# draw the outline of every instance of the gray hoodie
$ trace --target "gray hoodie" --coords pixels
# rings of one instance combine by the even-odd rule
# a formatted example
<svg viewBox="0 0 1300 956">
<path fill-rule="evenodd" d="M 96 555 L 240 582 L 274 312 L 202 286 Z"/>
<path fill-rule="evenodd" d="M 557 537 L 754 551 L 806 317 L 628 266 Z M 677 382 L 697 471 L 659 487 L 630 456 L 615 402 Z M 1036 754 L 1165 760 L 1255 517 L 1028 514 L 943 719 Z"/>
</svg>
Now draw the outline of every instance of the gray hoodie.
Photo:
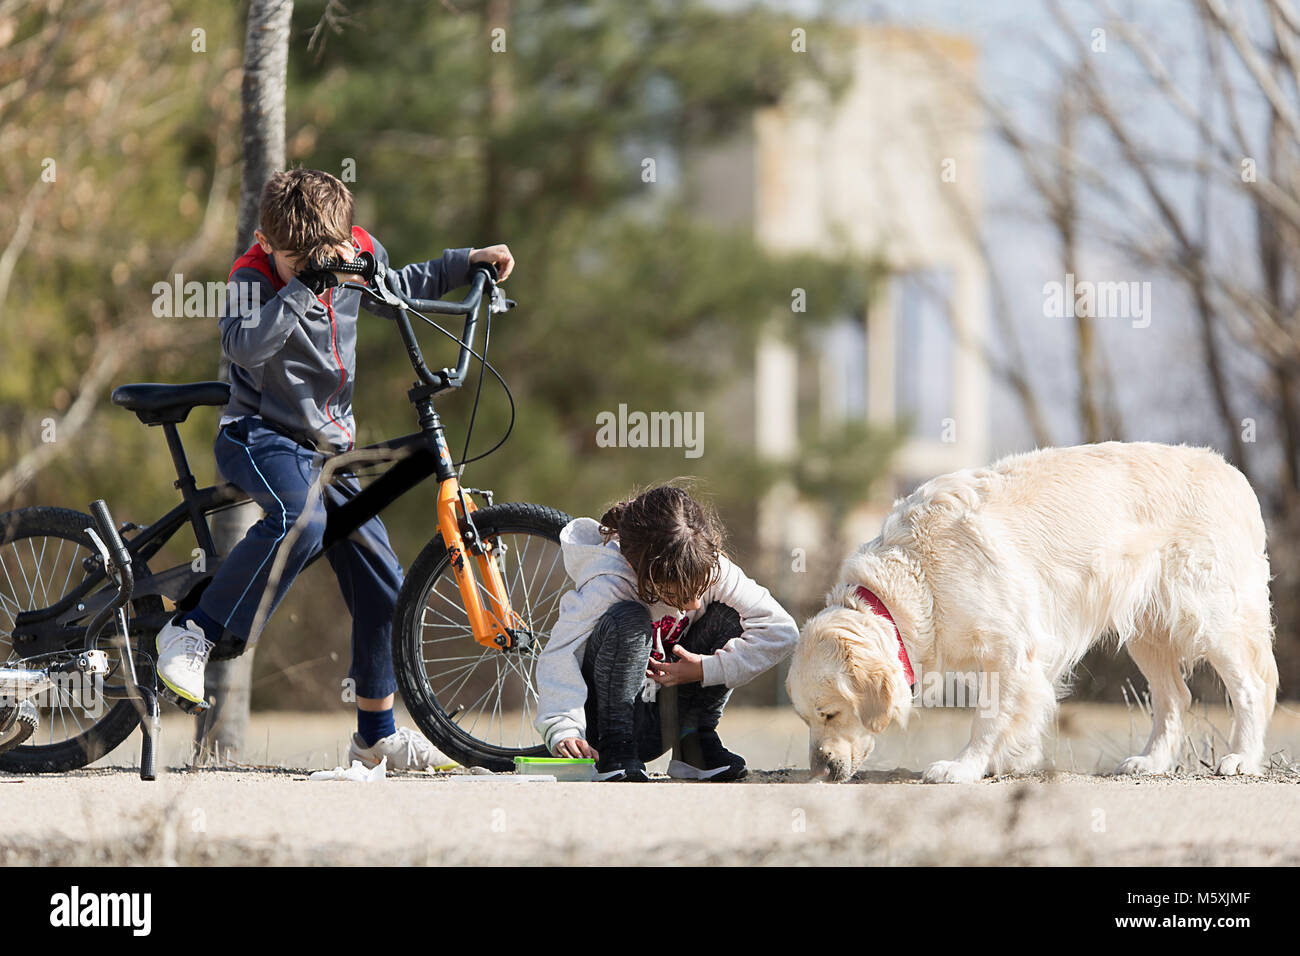
<svg viewBox="0 0 1300 956">
<path fill-rule="evenodd" d="M 596 519 L 576 518 L 562 529 L 560 538 L 565 568 L 576 587 L 561 597 L 559 617 L 536 665 L 539 697 L 536 725 L 550 751 L 562 740 L 586 735 L 585 705 L 588 691 L 580 670 L 586 642 L 601 616 L 615 603 L 638 599 L 634 572 L 619 550 L 617 538 L 604 544 Z M 662 603 L 648 606 L 653 621 L 697 618 L 711 603 L 720 602 L 735 609 L 745 630 L 716 653 L 702 657 L 703 685 L 723 684 L 733 688 L 744 684 L 792 654 L 798 635 L 794 620 L 771 595 L 723 555 L 717 581 L 702 595 L 699 609 L 683 613 Z"/>
<path fill-rule="evenodd" d="M 232 267 L 226 303 L 219 320 L 222 348 L 230 361 L 231 397 L 221 419 L 221 425 L 245 415 L 259 415 L 267 424 L 321 450 L 344 451 L 355 446 L 355 427 L 352 406 L 359 308 L 391 320 L 393 310 L 356 290 L 333 288 L 319 297 L 297 278 L 281 285 L 272 260 L 255 244 Z M 404 294 L 418 298 L 439 298 L 468 280 L 470 248 L 445 250 L 439 259 L 408 265 L 392 274 Z M 357 226 L 353 231 L 355 246 L 372 252 L 387 267 L 388 253 L 378 241 Z"/>
</svg>

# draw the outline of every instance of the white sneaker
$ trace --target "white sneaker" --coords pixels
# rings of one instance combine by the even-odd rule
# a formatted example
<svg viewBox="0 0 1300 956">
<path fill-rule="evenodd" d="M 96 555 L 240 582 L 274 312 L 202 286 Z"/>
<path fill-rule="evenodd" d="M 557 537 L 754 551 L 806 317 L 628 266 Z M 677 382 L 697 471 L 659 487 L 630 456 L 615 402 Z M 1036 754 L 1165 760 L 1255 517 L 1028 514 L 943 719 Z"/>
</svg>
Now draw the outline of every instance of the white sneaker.
<svg viewBox="0 0 1300 956">
<path fill-rule="evenodd" d="M 156 640 L 158 676 L 166 686 L 180 697 L 198 703 L 204 702 L 204 670 L 213 642 L 207 640 L 202 630 L 196 622 L 190 620 L 184 628 L 173 621 L 168 623 L 158 634 Z"/>
<path fill-rule="evenodd" d="M 439 750 L 420 734 L 410 728 L 401 728 L 394 733 L 377 741 L 368 747 L 358 732 L 353 734 L 349 752 L 349 760 L 360 760 L 368 769 L 376 766 L 382 758 L 387 757 L 389 770 L 449 770 L 459 765 Z"/>
<path fill-rule="evenodd" d="M 683 761 L 671 760 L 667 768 L 667 773 L 670 778 L 680 780 L 710 780 L 730 770 L 729 766 L 723 766 L 708 770 L 701 769 Z"/>
</svg>

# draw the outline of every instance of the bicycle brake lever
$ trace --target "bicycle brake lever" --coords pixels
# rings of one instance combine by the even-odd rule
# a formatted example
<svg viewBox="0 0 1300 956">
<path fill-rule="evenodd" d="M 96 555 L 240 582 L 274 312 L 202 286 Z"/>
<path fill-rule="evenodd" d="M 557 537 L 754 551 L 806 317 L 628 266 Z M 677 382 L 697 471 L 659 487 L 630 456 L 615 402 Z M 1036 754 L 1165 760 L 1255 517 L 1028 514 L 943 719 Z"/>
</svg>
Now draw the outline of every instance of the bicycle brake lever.
<svg viewBox="0 0 1300 956">
<path fill-rule="evenodd" d="M 107 545 L 101 538 L 94 527 L 88 527 L 83 530 L 91 538 L 94 545 L 104 561 L 106 567 L 112 564 L 112 560 L 111 553 Z"/>
<path fill-rule="evenodd" d="M 374 288 L 370 290 L 374 293 L 386 304 L 404 311 L 408 308 L 405 302 L 396 296 L 388 285 L 387 280 L 388 269 L 381 263 L 376 262 L 373 283 Z"/>
<path fill-rule="evenodd" d="M 94 527 L 87 527 L 84 531 L 91 538 L 103 561 L 103 566 L 107 575 L 116 583 L 120 583 L 117 573 L 116 564 L 107 545 L 102 539 Z"/>
<path fill-rule="evenodd" d="M 506 298 L 500 287 L 493 285 L 490 307 L 490 311 L 494 314 L 507 312 L 516 305 L 515 301 L 510 299 Z"/>
</svg>

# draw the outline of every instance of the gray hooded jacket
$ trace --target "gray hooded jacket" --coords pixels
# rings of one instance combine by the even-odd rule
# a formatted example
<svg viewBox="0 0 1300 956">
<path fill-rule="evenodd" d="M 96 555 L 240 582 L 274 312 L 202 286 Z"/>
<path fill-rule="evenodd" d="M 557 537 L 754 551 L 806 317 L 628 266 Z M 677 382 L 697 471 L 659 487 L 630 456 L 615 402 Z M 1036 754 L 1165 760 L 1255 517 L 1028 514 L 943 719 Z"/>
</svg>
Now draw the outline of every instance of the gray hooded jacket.
<svg viewBox="0 0 1300 956">
<path fill-rule="evenodd" d="M 359 307 L 389 319 L 392 311 L 356 290 L 329 289 L 319 297 L 296 278 L 281 286 L 271 258 L 255 244 L 233 266 L 220 323 L 222 349 L 230 361 L 231 397 L 221 418 L 222 424 L 245 415 L 259 415 L 268 425 L 320 450 L 345 451 L 355 445 L 355 427 L 352 406 Z M 409 265 L 391 275 L 400 289 L 410 297 L 438 298 L 468 281 L 470 248 L 445 250 L 440 259 Z M 353 230 L 355 247 L 372 250 L 379 262 L 388 266 L 388 255 L 380 243 L 359 227 Z"/>
</svg>

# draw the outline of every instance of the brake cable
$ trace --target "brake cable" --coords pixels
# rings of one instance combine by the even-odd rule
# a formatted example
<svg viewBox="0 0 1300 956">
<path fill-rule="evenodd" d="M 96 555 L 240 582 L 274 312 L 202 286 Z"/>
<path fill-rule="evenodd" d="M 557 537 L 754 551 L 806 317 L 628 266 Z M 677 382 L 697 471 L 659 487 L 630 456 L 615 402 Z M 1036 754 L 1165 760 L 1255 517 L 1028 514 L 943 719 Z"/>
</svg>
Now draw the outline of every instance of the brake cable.
<svg viewBox="0 0 1300 956">
<path fill-rule="evenodd" d="M 480 374 L 461 460 L 453 464 L 462 473 L 465 465 L 488 457 L 503 445 L 512 433 L 516 418 L 516 405 L 511 390 L 503 377 L 485 357 L 490 340 L 492 311 L 489 305 L 486 321 L 485 343 L 483 353 L 478 352 L 456 335 L 416 309 L 406 305 L 404 310 L 413 314 L 450 339 L 463 347 L 480 362 Z M 489 450 L 466 459 L 473 427 L 481 396 L 484 369 L 490 372 L 502 387 L 510 405 L 510 419 L 504 435 Z M 387 308 L 395 308 L 368 286 L 359 286 L 361 290 Z M 357 287 L 353 282 L 348 285 Z"/>
<path fill-rule="evenodd" d="M 464 467 L 467 459 L 470 441 L 480 401 L 484 375 L 484 364 L 480 362 L 480 373 L 476 388 L 475 397 L 468 424 L 461 460 L 456 467 L 458 468 L 458 476 L 463 476 Z M 487 313 L 484 345 L 483 350 L 484 360 L 489 350 L 492 312 L 490 304 Z"/>
</svg>

